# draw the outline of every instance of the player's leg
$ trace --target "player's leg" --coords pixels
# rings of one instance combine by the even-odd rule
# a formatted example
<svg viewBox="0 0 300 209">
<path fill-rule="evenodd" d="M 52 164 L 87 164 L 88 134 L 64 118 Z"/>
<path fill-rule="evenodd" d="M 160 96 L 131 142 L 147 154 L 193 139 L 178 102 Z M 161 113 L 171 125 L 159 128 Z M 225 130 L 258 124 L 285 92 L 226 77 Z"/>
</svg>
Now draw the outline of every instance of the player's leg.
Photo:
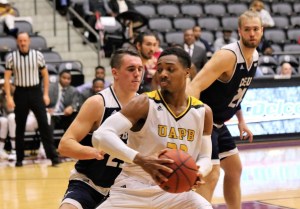
<svg viewBox="0 0 300 209">
<path fill-rule="evenodd" d="M 242 166 L 241 162 L 235 142 L 226 126 L 224 126 L 220 134 L 219 141 L 219 148 L 220 152 L 219 156 L 221 160 L 220 166 L 224 171 L 224 177 L 223 190 L 224 196 L 228 209 L 241 209 L 241 194 L 240 181 L 242 170 Z"/>
<path fill-rule="evenodd" d="M 214 129 L 212 133 L 212 159 L 213 167 L 211 172 L 204 178 L 202 179 L 206 182 L 205 184 L 200 186 L 196 191 L 203 197 L 208 201 L 210 202 L 212 201 L 212 197 L 218 181 L 220 174 L 220 163 L 219 156 L 218 139 L 219 135 L 215 126 Z"/>
<path fill-rule="evenodd" d="M 101 201 L 105 199 L 105 196 L 101 194 L 86 183 L 78 180 L 70 180 L 69 183 L 68 187 L 60 206 L 59 209 L 93 209 L 97 207 L 100 203 Z"/>
<path fill-rule="evenodd" d="M 237 209 L 241 208 L 241 195 L 240 180 L 242 171 L 242 167 L 241 163 L 238 152 L 237 154 L 225 158 L 225 159 L 221 160 L 221 166 L 224 171 L 225 175 L 224 176 L 224 183 L 223 187 L 224 193 L 224 197 L 227 204 L 228 209 Z"/>
<path fill-rule="evenodd" d="M 101 208 L 110 209 L 127 209 L 138 208 L 143 209 L 151 208 L 153 197 L 154 194 L 158 192 L 163 192 L 163 190 L 159 188 L 156 184 L 150 184 L 148 180 L 142 179 L 138 179 L 134 177 L 129 176 L 123 172 L 116 178 L 114 185 L 111 188 L 109 196 L 106 200 L 97 207 L 97 209 L 103 209 Z"/>
<path fill-rule="evenodd" d="M 163 191 L 159 191 L 156 196 L 153 200 L 152 202 L 153 208 L 158 209 L 164 208 L 165 209 L 212 209 L 212 205 L 204 198 L 196 192 L 192 191 L 175 194 L 174 193 L 170 193 Z"/>
</svg>

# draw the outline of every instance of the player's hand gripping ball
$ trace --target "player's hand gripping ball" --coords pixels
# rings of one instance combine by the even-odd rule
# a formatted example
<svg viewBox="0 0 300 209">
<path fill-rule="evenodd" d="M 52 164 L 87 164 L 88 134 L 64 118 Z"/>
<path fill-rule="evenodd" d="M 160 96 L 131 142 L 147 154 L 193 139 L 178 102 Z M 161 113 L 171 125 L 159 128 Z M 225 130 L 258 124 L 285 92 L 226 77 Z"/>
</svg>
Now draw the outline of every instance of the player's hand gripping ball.
<svg viewBox="0 0 300 209">
<path fill-rule="evenodd" d="M 168 179 L 168 181 L 161 184 L 159 186 L 164 190 L 171 193 L 179 193 L 191 190 L 196 181 L 198 171 L 196 163 L 192 157 L 187 153 L 183 151 L 175 149 L 172 149 L 168 150 L 159 156 L 159 158 L 168 158 L 174 160 L 174 163 L 170 163 L 164 164 L 166 166 L 174 170 L 173 171 L 172 173 L 168 173 L 163 171 L 161 171 L 163 175 L 165 175 Z"/>
</svg>

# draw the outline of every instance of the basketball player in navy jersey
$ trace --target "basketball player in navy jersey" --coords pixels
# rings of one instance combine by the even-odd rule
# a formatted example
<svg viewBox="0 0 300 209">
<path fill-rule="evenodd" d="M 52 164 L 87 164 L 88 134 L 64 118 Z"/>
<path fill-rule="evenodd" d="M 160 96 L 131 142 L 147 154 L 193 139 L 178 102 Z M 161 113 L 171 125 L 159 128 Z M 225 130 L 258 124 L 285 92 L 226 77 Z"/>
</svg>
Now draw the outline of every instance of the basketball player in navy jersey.
<svg viewBox="0 0 300 209">
<path fill-rule="evenodd" d="M 115 179 L 119 175 L 123 161 L 115 158 L 107 154 L 104 155 L 92 146 L 91 140 L 92 132 L 98 128 L 102 122 L 110 116 L 118 111 L 136 95 L 141 81 L 143 66 L 140 56 L 136 51 L 124 49 L 120 49 L 115 52 L 111 59 L 111 63 L 112 73 L 114 81 L 112 86 L 100 91 L 98 94 L 88 98 L 81 108 L 77 116 L 60 141 L 58 149 L 61 155 L 79 159 L 71 173 L 67 190 L 60 206 L 60 209 L 93 209 L 101 203 L 108 194 L 109 190 Z M 122 133 L 120 137 L 125 143 L 128 137 L 127 133 Z"/>
<path fill-rule="evenodd" d="M 258 63 L 258 53 L 256 49 L 260 42 L 263 34 L 263 29 L 261 19 L 257 13 L 250 11 L 246 11 L 239 17 L 238 24 L 238 29 L 240 40 L 234 43 L 224 46 L 222 49 L 218 50 L 196 76 L 188 86 L 187 93 L 196 97 L 201 93 L 200 100 L 212 107 L 214 124 L 212 139 L 213 150 L 212 152 L 213 170 L 205 180 L 207 183 L 199 188 L 200 194 L 205 197 L 210 202 L 220 174 L 220 166 L 225 171 L 224 184 L 224 197 L 229 209 L 241 209 L 241 195 L 240 180 L 242 171 L 242 167 L 238 151 L 235 142 L 227 128 L 224 122 L 236 115 L 238 120 L 238 126 L 240 133 L 240 138 L 252 142 L 253 138 L 253 134 L 248 128 L 243 117 L 241 107 L 241 103 L 250 84 L 255 74 Z"/>
<path fill-rule="evenodd" d="M 184 150 L 191 155 L 199 167 L 199 173 L 200 179 L 211 171 L 212 164 L 210 159 L 211 153 L 211 140 L 210 136 L 212 129 L 212 114 L 210 108 L 206 106 L 196 98 L 188 96 L 185 92 L 186 86 L 186 79 L 189 75 L 188 69 L 191 67 L 191 59 L 188 53 L 182 49 L 178 48 L 170 48 L 164 50 L 158 59 L 157 66 L 157 74 L 161 90 L 153 91 L 135 97 L 119 112 L 108 118 L 93 134 L 93 143 L 95 147 L 116 157 L 125 161 L 122 172 L 117 178 L 111 189 L 109 197 L 97 208 L 117 208 L 124 209 L 141 208 L 164 209 L 212 209 L 211 204 L 204 198 L 195 192 L 191 191 L 175 194 L 169 193 L 163 190 L 157 185 L 167 180 L 161 171 L 172 172 L 172 170 L 162 164 L 174 162 L 169 159 L 159 159 L 157 155 L 167 148 Z M 128 146 L 119 139 L 118 135 L 124 131 L 128 131 Z M 197 181 L 195 186 L 202 182 Z"/>
</svg>

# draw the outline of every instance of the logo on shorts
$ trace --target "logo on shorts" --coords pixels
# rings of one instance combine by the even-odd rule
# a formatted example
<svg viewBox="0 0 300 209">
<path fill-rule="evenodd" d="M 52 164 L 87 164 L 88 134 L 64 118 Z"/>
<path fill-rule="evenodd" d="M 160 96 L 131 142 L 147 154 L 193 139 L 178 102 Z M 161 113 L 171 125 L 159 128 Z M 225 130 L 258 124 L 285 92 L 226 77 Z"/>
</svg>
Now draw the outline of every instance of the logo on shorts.
<svg viewBox="0 0 300 209">
<path fill-rule="evenodd" d="M 158 106 L 157 110 L 160 111 L 162 111 L 163 110 L 161 106 Z"/>
<path fill-rule="evenodd" d="M 126 188 L 126 185 L 122 185 L 121 188 Z"/>
</svg>

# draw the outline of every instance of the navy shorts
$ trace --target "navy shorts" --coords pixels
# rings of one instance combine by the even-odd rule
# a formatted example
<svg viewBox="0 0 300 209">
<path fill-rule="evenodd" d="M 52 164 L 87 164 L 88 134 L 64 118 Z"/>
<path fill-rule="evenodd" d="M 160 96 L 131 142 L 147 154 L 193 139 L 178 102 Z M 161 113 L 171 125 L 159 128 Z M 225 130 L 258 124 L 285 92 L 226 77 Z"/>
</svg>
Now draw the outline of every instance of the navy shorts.
<svg viewBox="0 0 300 209">
<path fill-rule="evenodd" d="M 70 180 L 69 183 L 67 190 L 64 197 L 62 201 L 62 203 L 69 203 L 74 205 L 80 208 L 80 204 L 83 209 L 93 209 L 95 208 L 103 202 L 107 197 L 103 195 L 87 184 L 85 182 L 77 180 Z"/>
<path fill-rule="evenodd" d="M 236 146 L 235 140 L 231 135 L 226 125 L 221 126 L 223 127 L 218 128 L 215 126 L 213 126 L 212 139 L 212 158 L 211 158 L 214 164 L 218 164 L 218 162 L 226 157 L 234 154 L 238 152 Z"/>
</svg>

